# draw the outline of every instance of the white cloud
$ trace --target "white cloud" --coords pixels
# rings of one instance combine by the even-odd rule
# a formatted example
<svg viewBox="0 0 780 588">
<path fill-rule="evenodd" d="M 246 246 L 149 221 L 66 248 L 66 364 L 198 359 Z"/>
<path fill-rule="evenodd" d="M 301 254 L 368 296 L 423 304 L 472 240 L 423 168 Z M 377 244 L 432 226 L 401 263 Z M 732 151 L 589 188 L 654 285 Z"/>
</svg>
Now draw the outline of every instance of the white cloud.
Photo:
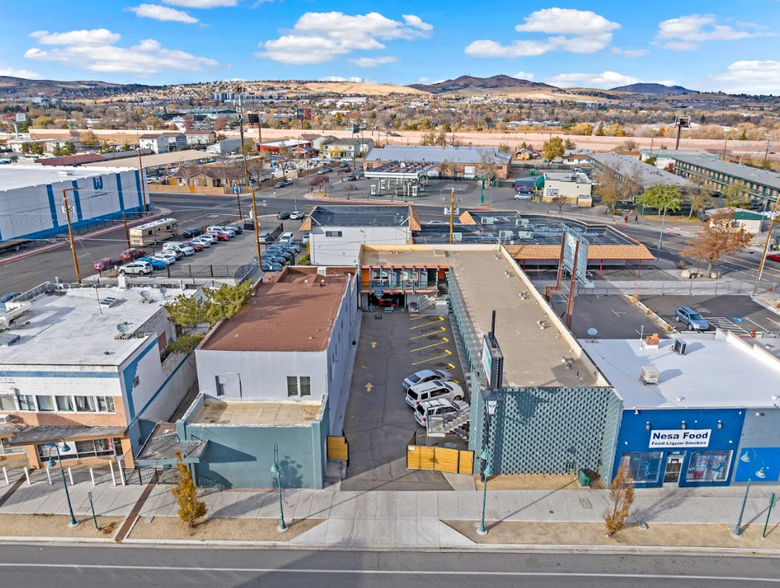
<svg viewBox="0 0 780 588">
<path fill-rule="evenodd" d="M 330 61 L 340 55 L 350 54 L 354 51 L 377 50 L 385 49 L 385 45 L 379 41 L 403 39 L 410 40 L 426 36 L 433 27 L 412 15 L 404 15 L 405 24 L 388 18 L 376 12 L 372 12 L 364 15 L 347 15 L 341 12 L 330 12 L 326 13 L 306 13 L 299 18 L 292 30 L 276 39 L 260 43 L 261 50 L 257 56 L 288 64 L 316 64 Z"/>
<path fill-rule="evenodd" d="M 39 79 L 43 77 L 35 72 L 23 69 L 19 69 L 7 67 L 7 68 L 0 67 L 0 76 L 4 76 L 24 78 L 29 79 Z"/>
<path fill-rule="evenodd" d="M 659 23 L 659 30 L 653 43 L 669 50 L 696 50 L 699 42 L 738 40 L 766 36 L 772 36 L 772 33 L 756 31 L 761 26 L 750 23 L 737 23 L 737 28 L 726 25 L 717 24 L 716 19 L 713 15 L 703 15 L 693 14 L 663 21 Z M 752 32 L 744 29 L 754 29 Z"/>
<path fill-rule="evenodd" d="M 417 83 L 419 83 L 423 84 L 428 82 L 429 80 L 429 78 L 425 77 L 419 77 L 417 81 Z"/>
<path fill-rule="evenodd" d="M 621 74 L 613 71 L 605 71 L 601 73 L 566 73 L 544 79 L 546 83 L 562 87 L 580 87 L 609 88 L 636 83 L 640 81 L 638 78 Z"/>
<path fill-rule="evenodd" d="M 127 9 L 142 18 L 149 18 L 160 21 L 167 21 L 178 22 L 188 24 L 194 24 L 199 22 L 198 19 L 193 17 L 186 12 L 164 6 L 149 4 L 142 4 L 136 7 L 131 7 Z"/>
<path fill-rule="evenodd" d="M 401 15 L 407 25 L 411 27 L 416 28 L 423 31 L 429 31 L 433 30 L 433 25 L 423 22 L 421 18 L 417 16 L 413 15 Z"/>
<path fill-rule="evenodd" d="M 522 71 L 521 71 L 511 76 L 518 79 L 531 81 L 534 79 L 534 75 L 535 74 Z"/>
<path fill-rule="evenodd" d="M 166 4 L 188 8 L 203 9 L 207 9 L 219 7 L 232 7 L 237 5 L 240 0 L 161 0 Z"/>
<path fill-rule="evenodd" d="M 106 29 L 102 28 L 101 29 L 81 30 L 76 30 L 64 33 L 52 33 L 42 30 L 31 33 L 30 37 L 37 39 L 40 44 L 45 45 L 93 46 L 98 46 L 109 45 L 117 42 L 121 39 L 121 35 L 112 32 Z"/>
<path fill-rule="evenodd" d="M 367 57 L 363 57 L 349 60 L 350 62 L 359 67 L 374 67 L 385 64 L 397 62 L 399 58 L 392 56 L 382 56 L 373 58 Z"/>
<path fill-rule="evenodd" d="M 717 82 L 722 90 L 738 93 L 765 93 L 780 94 L 780 61 L 769 60 L 763 61 L 754 61 L 737 61 L 728 66 L 727 72 L 709 76 L 710 80 Z"/>
<path fill-rule="evenodd" d="M 497 57 L 512 58 L 536 56 L 552 51 L 562 51 L 574 53 L 594 53 L 607 47 L 612 39 L 612 31 L 622 26 L 591 11 L 557 8 L 537 10 L 524 18 L 525 22 L 516 26 L 515 30 L 522 33 L 544 33 L 552 36 L 539 40 L 520 39 L 506 45 L 490 40 L 475 40 L 464 49 L 467 54 L 476 57 Z"/>
<path fill-rule="evenodd" d="M 648 54 L 649 51 L 645 49 L 639 49 L 635 50 L 629 49 L 624 49 L 616 47 L 612 47 L 611 50 L 612 54 L 621 55 L 627 58 L 636 58 L 641 57 Z"/>
<path fill-rule="evenodd" d="M 62 45 L 62 47 L 50 49 L 31 48 L 25 53 L 25 57 L 32 60 L 57 62 L 80 69 L 106 73 L 132 73 L 141 76 L 148 76 L 171 70 L 198 72 L 219 65 L 215 60 L 197 56 L 183 51 L 167 49 L 158 42 L 151 39 L 140 41 L 137 45 L 129 47 L 118 47 L 114 44 L 122 37 L 103 28 L 92 31 L 73 31 L 65 33 L 50 34 L 44 30 L 30 35 L 46 45 Z"/>
<path fill-rule="evenodd" d="M 326 82 L 340 82 L 361 83 L 365 83 L 372 84 L 377 81 L 358 77 L 327 76 L 319 79 L 317 81 Z"/>
</svg>

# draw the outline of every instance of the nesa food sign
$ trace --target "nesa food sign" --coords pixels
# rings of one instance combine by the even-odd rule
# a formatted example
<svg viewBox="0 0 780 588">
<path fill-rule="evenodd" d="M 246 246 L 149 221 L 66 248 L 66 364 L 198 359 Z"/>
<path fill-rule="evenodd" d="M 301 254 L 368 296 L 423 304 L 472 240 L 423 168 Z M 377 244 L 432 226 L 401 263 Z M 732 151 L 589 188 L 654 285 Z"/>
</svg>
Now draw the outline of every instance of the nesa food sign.
<svg viewBox="0 0 780 588">
<path fill-rule="evenodd" d="M 650 436 L 649 448 L 675 448 L 698 447 L 708 447 L 711 436 L 711 429 L 691 430 L 683 429 L 677 430 L 652 430 Z"/>
</svg>

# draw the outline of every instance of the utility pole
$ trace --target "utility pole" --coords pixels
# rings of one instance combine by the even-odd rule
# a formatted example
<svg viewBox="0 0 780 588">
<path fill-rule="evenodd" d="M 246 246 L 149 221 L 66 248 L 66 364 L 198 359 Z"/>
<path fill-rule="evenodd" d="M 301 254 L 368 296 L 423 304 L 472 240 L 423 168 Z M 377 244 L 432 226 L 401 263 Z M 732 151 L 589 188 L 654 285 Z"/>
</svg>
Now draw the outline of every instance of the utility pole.
<svg viewBox="0 0 780 588">
<path fill-rule="evenodd" d="M 767 141 L 766 145 L 765 154 L 763 165 L 763 169 L 767 169 L 768 156 L 770 148 L 770 136 L 771 135 L 767 134 Z"/>
<path fill-rule="evenodd" d="M 244 144 L 243 117 L 242 88 L 239 86 L 239 96 L 238 100 L 239 110 L 239 126 L 241 146 L 241 151 L 243 155 L 243 161 L 245 181 L 248 187 L 250 184 L 249 179 L 247 157 L 246 150 Z M 239 222 L 243 218 L 240 199 L 241 193 L 240 190 L 236 193 Z"/>
<path fill-rule="evenodd" d="M 144 213 L 148 212 L 147 199 L 145 187 L 146 183 L 144 175 L 144 170 L 142 162 L 141 149 L 140 143 L 140 139 L 137 135 L 138 141 L 138 150 L 139 170 L 141 186 L 143 203 L 143 211 Z"/>
<path fill-rule="evenodd" d="M 66 188 L 62 190 L 63 198 L 63 204 L 66 216 L 67 222 L 70 246 L 71 248 L 77 283 L 81 281 L 80 272 L 73 231 L 71 221 L 69 205 L 67 197 L 67 191 L 74 191 L 79 188 L 73 188 Z"/>
<path fill-rule="evenodd" d="M 123 209 L 122 214 L 122 218 L 124 226 L 125 233 L 127 245 L 128 248 L 130 248 L 130 241 L 129 230 L 127 222 L 126 216 Z"/>
</svg>

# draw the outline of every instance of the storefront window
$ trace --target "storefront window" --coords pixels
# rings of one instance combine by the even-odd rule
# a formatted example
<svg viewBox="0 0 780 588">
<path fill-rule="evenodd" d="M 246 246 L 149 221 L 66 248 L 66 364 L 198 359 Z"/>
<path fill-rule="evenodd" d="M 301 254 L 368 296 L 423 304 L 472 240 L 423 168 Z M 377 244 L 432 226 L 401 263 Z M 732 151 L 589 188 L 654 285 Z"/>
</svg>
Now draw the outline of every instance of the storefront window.
<svg viewBox="0 0 780 588">
<path fill-rule="evenodd" d="M 732 457 L 732 451 L 692 451 L 686 476 L 686 482 L 723 482 L 727 481 Z"/>
<path fill-rule="evenodd" d="M 25 451 L 25 446 L 11 446 L 8 439 L 0 439 L 0 455 L 4 455 L 24 453 Z"/>
<path fill-rule="evenodd" d="M 623 452 L 621 459 L 621 466 L 627 467 L 633 481 L 639 483 L 657 483 L 659 479 L 663 453 L 661 452 Z"/>
<path fill-rule="evenodd" d="M 36 398 L 38 406 L 38 410 L 42 412 L 50 412 L 55 410 L 54 404 L 54 400 L 52 396 L 44 396 L 38 395 Z"/>
<path fill-rule="evenodd" d="M 71 442 L 67 442 L 71 448 L 71 453 L 59 455 L 63 461 L 98 457 L 112 457 L 121 453 L 121 438 L 104 438 L 100 439 Z M 56 459 L 57 454 L 55 449 L 49 445 L 39 445 L 37 448 L 40 459 L 44 462 L 48 460 L 50 455 Z M 2 453 L 2 448 L 0 448 L 0 456 Z M 24 451 L 23 446 L 20 450 Z"/>
</svg>

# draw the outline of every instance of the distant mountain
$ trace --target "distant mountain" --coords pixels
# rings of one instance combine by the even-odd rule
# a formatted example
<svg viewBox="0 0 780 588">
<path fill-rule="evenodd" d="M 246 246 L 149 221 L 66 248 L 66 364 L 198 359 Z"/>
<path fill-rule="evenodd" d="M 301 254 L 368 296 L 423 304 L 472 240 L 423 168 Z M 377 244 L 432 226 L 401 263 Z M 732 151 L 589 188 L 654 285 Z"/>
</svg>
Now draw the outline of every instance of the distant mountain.
<svg viewBox="0 0 780 588">
<path fill-rule="evenodd" d="M 63 81 L 30 79 L 6 76 L 0 76 L 0 97 L 26 97 L 37 96 L 50 98 L 55 97 L 94 97 L 114 95 L 139 91 L 152 87 L 139 84 L 117 84 L 98 81 Z"/>
<path fill-rule="evenodd" d="M 658 95 L 677 95 L 698 93 L 697 91 L 688 89 L 681 86 L 671 86 L 655 83 L 638 83 L 612 88 L 612 91 L 634 93 Z"/>
<path fill-rule="evenodd" d="M 520 87 L 531 88 L 552 88 L 552 86 L 520 79 L 505 75 L 497 75 L 485 78 L 464 75 L 452 80 L 448 80 L 428 85 L 422 84 L 418 84 L 410 85 L 410 87 L 435 94 L 440 94 L 462 90 L 477 89 L 481 90 L 490 89 L 516 88 Z"/>
</svg>

